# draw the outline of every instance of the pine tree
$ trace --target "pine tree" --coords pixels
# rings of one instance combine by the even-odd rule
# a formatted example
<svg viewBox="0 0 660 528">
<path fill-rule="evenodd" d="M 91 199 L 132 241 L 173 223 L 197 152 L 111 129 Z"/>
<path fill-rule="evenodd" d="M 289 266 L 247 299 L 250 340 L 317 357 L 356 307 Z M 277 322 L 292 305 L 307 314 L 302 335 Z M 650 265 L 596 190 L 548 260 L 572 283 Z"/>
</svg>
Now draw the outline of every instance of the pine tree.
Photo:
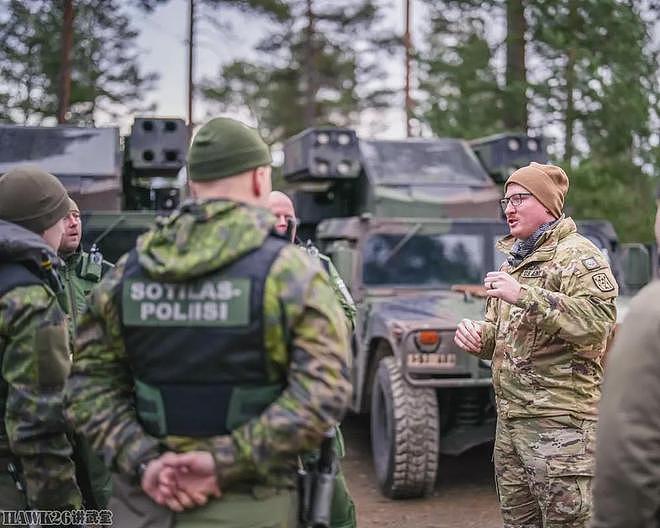
<svg viewBox="0 0 660 528">
<path fill-rule="evenodd" d="M 146 109 L 144 104 L 145 94 L 156 79 L 155 75 L 141 73 L 137 64 L 136 33 L 119 0 L 79 0 L 75 2 L 71 94 L 69 123 L 92 124 L 98 109 L 112 115 Z M 54 2 L 46 0 L 12 0 L 4 2 L 6 17 L 0 21 L 0 34 L 3 38 L 0 47 L 0 74 L 5 82 L 0 100 L 4 105 L 0 113 L 14 121 L 40 123 L 45 119 L 56 115 L 58 103 L 57 97 L 61 62 L 61 31 L 63 2 Z"/>
<path fill-rule="evenodd" d="M 534 75 L 534 106 L 544 118 L 546 128 L 559 126 L 563 133 L 562 147 L 554 153 L 573 176 L 568 202 L 577 217 L 607 218 L 613 221 L 622 239 L 652 241 L 653 194 L 652 190 L 653 160 L 658 148 L 652 145 L 651 124 L 658 105 L 658 63 L 649 33 L 649 23 L 644 20 L 635 3 L 615 0 L 536 0 L 529 3 L 534 26 L 533 50 L 542 60 L 543 68 Z"/>
<path fill-rule="evenodd" d="M 286 3 L 291 15 L 273 34 L 262 40 L 258 47 L 260 59 L 253 61 L 238 60 L 224 67 L 217 79 L 206 79 L 202 85 L 202 92 L 208 101 L 216 102 L 223 109 L 246 107 L 258 123 L 263 134 L 272 142 L 290 136 L 311 125 L 331 124 L 341 126 L 355 123 L 361 110 L 385 105 L 391 92 L 372 85 L 383 73 L 377 62 L 383 48 L 392 49 L 394 40 L 373 30 L 378 20 L 378 10 L 371 0 L 356 2 L 345 0 L 332 3 L 290 0 Z"/>
<path fill-rule="evenodd" d="M 440 136 L 473 138 L 503 131 L 505 127 L 504 114 L 505 95 L 499 84 L 493 61 L 493 51 L 486 39 L 484 18 L 489 14 L 480 6 L 474 6 L 471 1 L 461 2 L 450 2 L 432 3 L 428 6 L 431 24 L 425 39 L 428 43 L 425 50 L 419 53 L 420 74 L 419 91 L 422 95 L 419 107 L 419 118 L 429 125 L 434 134 Z"/>
</svg>

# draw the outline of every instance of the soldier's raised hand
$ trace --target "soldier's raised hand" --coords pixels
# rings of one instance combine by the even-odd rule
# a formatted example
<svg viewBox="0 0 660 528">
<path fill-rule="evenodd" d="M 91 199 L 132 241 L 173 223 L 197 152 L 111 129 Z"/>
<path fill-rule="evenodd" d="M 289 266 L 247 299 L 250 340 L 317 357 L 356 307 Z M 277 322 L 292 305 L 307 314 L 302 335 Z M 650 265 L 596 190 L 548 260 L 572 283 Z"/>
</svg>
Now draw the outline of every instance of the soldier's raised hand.
<svg viewBox="0 0 660 528">
<path fill-rule="evenodd" d="M 521 293 L 521 286 L 516 279 L 507 273 L 502 271 L 495 272 L 488 272 L 484 280 L 484 285 L 488 296 L 498 298 L 510 304 L 514 304 L 520 299 Z"/>
</svg>

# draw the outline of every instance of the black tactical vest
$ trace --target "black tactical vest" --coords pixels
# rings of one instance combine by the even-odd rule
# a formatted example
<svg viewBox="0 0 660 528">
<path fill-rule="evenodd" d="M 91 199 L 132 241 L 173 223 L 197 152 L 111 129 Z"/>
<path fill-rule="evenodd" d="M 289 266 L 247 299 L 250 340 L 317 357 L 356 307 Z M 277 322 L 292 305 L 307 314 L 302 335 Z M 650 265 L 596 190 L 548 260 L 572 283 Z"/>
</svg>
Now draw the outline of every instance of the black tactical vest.
<svg viewBox="0 0 660 528">
<path fill-rule="evenodd" d="M 287 241 L 270 235 L 262 246 L 223 268 L 187 282 L 165 283 L 151 279 L 141 267 L 135 249 L 129 256 L 118 293 L 123 337 L 136 385 L 136 406 L 139 417 L 146 431 L 155 436 L 176 435 L 198 437 L 226 434 L 260 413 L 281 394 L 286 379 L 274 380 L 268 375 L 264 339 L 263 299 L 265 282 L 274 261 Z"/>
<path fill-rule="evenodd" d="M 21 263 L 5 263 L 0 265 L 0 297 L 18 287 L 43 284 L 44 280 L 40 278 Z M 5 416 L 8 385 L 2 376 L 0 376 L 0 413 L 3 418 Z M 4 418 L 0 422 L 0 444 L 6 444 L 6 432 Z M 4 349 L 0 347 L 0 366 L 3 363 Z M 6 343 L 6 338 L 12 336 L 1 336 Z"/>
</svg>

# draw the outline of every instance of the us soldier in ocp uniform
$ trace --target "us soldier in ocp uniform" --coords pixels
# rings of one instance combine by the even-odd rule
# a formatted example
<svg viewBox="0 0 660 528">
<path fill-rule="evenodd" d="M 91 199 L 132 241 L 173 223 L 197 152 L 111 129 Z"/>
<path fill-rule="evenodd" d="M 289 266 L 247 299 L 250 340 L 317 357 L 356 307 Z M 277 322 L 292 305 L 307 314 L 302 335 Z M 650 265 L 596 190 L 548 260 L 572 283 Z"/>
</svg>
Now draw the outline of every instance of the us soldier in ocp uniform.
<svg viewBox="0 0 660 528">
<path fill-rule="evenodd" d="M 268 204 L 271 211 L 276 217 L 275 229 L 278 233 L 289 237 L 291 241 L 297 244 L 312 257 L 320 261 L 327 272 L 336 297 L 343 309 L 350 333 L 354 330 L 357 310 L 344 282 L 329 258 L 319 252 L 317 248 L 310 244 L 304 245 L 296 239 L 297 222 L 295 210 L 292 201 L 286 194 L 279 191 L 274 191 L 270 193 Z M 348 489 L 343 473 L 340 467 L 336 477 L 333 495 L 331 517 L 331 527 L 336 528 L 353 528 L 357 527 L 355 506 Z M 339 458 L 344 458 L 345 450 L 341 429 L 337 425 L 334 446 Z"/>
<path fill-rule="evenodd" d="M 492 359 L 492 378 L 496 396 L 498 416 L 494 455 L 497 488 L 505 528 L 527 527 L 585 526 L 591 513 L 591 484 L 594 471 L 595 432 L 604 352 L 616 320 L 615 300 L 618 288 L 607 261 L 598 248 L 576 232 L 574 221 L 561 214 L 569 180 L 563 170 L 557 166 L 533 163 L 512 173 L 506 183 L 502 204 L 511 234 L 498 243 L 498 249 L 508 254 L 508 260 L 499 271 L 487 273 L 484 282 L 488 296 L 485 321 L 462 320 L 458 327 L 454 341 L 461 348 L 482 358 Z"/>
<path fill-rule="evenodd" d="M 63 262 L 58 271 L 66 293 L 69 330 L 72 344 L 75 337 L 77 325 L 80 315 L 86 309 L 88 293 L 101 279 L 103 274 L 113 267 L 111 263 L 103 259 L 102 255 L 94 247 L 91 254 L 82 249 L 82 225 L 79 207 L 73 199 L 69 198 L 69 210 L 64 222 L 65 230 L 59 249 L 59 255 Z M 106 508 L 111 492 L 111 476 L 101 459 L 94 453 L 85 438 L 78 436 L 73 439 L 75 446 L 74 458 L 76 462 L 76 474 L 86 508 L 99 510 Z"/>
<path fill-rule="evenodd" d="M 0 178 L 0 363 L 2 367 L 0 381 L 0 510 L 70 510 L 81 508 L 81 494 L 75 478 L 75 469 L 63 411 L 63 390 L 70 364 L 66 319 L 59 297 L 63 293 L 54 266 L 59 261 L 56 252 L 64 232 L 64 220 L 69 208 L 67 192 L 57 178 L 35 167 L 27 166 L 11 170 Z"/>
<path fill-rule="evenodd" d="M 87 435 L 115 473 L 111 506 L 117 527 L 178 526 L 284 527 L 298 524 L 294 481 L 298 454 L 318 447 L 325 432 L 341 420 L 351 396 L 347 367 L 348 335 L 341 310 L 321 266 L 273 232 L 273 217 L 265 207 L 271 188 L 270 151 L 256 131 L 232 119 L 216 118 L 204 125 L 195 137 L 188 156 L 190 188 L 194 198 L 139 239 L 136 249 L 123 257 L 92 293 L 90 309 L 83 316 L 78 330 L 77 355 L 67 387 L 68 415 L 81 433 Z M 165 495 L 161 488 L 167 460 L 202 461 L 188 466 L 188 477 L 181 471 L 175 495 Z M 202 482 L 211 482 L 201 495 L 192 488 Z M 175 515 L 160 503 L 175 509 L 194 508 Z M 210 495 L 211 499 L 204 507 L 196 507 Z"/>
</svg>

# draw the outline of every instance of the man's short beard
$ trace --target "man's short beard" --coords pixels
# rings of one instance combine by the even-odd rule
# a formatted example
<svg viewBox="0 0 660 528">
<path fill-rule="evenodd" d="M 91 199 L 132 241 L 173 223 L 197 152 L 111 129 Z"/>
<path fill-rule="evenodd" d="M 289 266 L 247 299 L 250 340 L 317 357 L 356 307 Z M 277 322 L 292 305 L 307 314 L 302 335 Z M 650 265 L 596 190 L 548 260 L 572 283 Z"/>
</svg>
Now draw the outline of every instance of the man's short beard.
<svg viewBox="0 0 660 528">
<path fill-rule="evenodd" d="M 73 253 L 77 250 L 81 242 L 79 238 L 77 242 L 72 248 L 69 244 L 65 244 L 66 235 L 64 235 L 61 242 L 59 250 L 59 253 L 63 255 L 68 255 Z"/>
</svg>

